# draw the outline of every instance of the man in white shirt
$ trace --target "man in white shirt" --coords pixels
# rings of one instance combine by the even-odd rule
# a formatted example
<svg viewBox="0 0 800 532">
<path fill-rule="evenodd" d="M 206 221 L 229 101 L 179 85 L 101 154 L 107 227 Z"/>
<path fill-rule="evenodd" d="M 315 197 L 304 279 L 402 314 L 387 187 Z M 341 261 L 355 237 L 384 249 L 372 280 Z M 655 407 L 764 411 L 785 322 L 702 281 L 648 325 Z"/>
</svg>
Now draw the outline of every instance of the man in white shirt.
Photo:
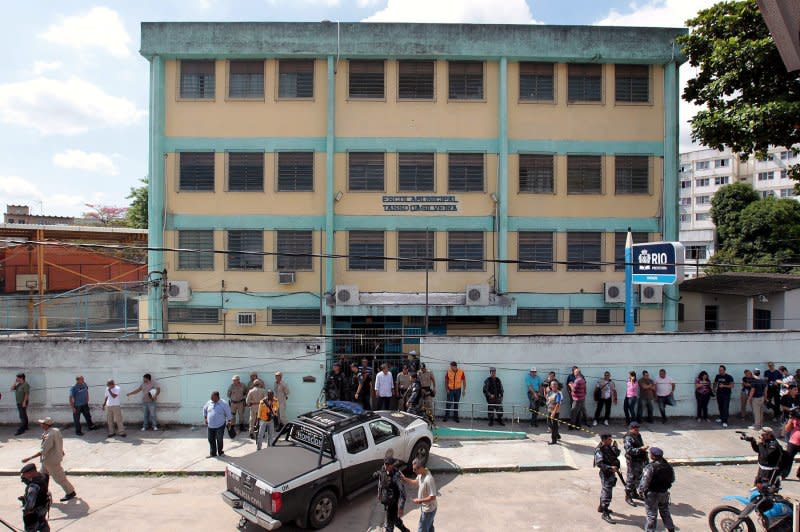
<svg viewBox="0 0 800 532">
<path fill-rule="evenodd" d="M 675 383 L 673 379 L 666 374 L 666 370 L 662 368 L 659 371 L 658 377 L 654 378 L 653 381 L 654 382 L 658 406 L 661 414 L 662 423 L 667 423 L 666 408 L 667 404 L 674 405 L 673 393 L 675 389 Z"/>
<path fill-rule="evenodd" d="M 391 407 L 391 400 L 394 395 L 394 380 L 393 376 L 389 371 L 388 364 L 384 363 L 381 368 L 381 372 L 378 373 L 375 379 L 375 383 L 374 388 L 378 397 L 377 410 L 389 410 Z"/>
<path fill-rule="evenodd" d="M 105 410 L 109 407 L 106 415 L 108 430 L 108 438 L 118 434 L 122 437 L 126 437 L 124 425 L 121 410 L 121 402 L 120 397 L 121 391 L 112 378 L 107 381 L 107 387 L 105 394 L 104 402 L 101 409 Z"/>
<path fill-rule="evenodd" d="M 417 475 L 415 480 L 402 476 L 402 480 L 410 485 L 418 487 L 418 493 L 417 498 L 413 498 L 413 502 L 420 505 L 421 514 L 420 516 L 418 532 L 433 532 L 434 528 L 434 518 L 437 510 L 436 485 L 433 477 L 429 470 L 427 470 L 419 459 L 415 458 L 412 463 L 412 470 Z"/>
</svg>

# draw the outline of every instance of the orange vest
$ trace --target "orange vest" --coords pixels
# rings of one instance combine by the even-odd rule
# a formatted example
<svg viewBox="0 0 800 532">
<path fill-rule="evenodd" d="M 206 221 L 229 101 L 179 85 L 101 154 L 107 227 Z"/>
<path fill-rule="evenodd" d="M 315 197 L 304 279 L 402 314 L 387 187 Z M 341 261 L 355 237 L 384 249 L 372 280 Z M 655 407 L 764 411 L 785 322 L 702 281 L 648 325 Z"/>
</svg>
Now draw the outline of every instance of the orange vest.
<svg viewBox="0 0 800 532">
<path fill-rule="evenodd" d="M 458 390 L 462 388 L 462 383 L 465 379 L 464 372 L 459 368 L 454 372 L 450 369 L 447 370 L 446 386 L 448 390 Z"/>
<path fill-rule="evenodd" d="M 258 416 L 259 420 L 264 421 L 272 421 L 273 416 L 277 415 L 279 408 L 279 404 L 276 398 L 272 400 L 272 405 L 267 406 L 269 399 L 265 398 L 259 403 Z"/>
</svg>

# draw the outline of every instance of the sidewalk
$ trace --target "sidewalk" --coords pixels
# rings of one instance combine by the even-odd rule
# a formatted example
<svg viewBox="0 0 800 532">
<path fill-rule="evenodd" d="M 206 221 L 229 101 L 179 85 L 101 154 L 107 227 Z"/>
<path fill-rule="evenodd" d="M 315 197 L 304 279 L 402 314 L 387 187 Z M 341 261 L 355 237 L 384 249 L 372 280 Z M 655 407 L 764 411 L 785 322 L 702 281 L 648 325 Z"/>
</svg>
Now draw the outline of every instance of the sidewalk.
<svg viewBox="0 0 800 532">
<path fill-rule="evenodd" d="M 225 470 L 224 460 L 206 458 L 208 450 L 205 427 L 178 426 L 159 431 L 140 432 L 136 427 L 129 429 L 127 438 L 105 438 L 105 427 L 76 436 L 71 427 L 63 428 L 65 454 L 64 467 L 70 475 L 219 475 Z M 431 449 L 430 468 L 437 473 L 476 473 L 483 472 L 553 470 L 591 467 L 594 448 L 598 441 L 597 433 L 608 431 L 620 440 L 626 430 L 621 422 L 612 422 L 610 427 L 600 426 L 572 432 L 563 425 L 561 445 L 548 446 L 549 434 L 542 422 L 537 429 L 524 425 L 506 425 L 509 430 L 526 432 L 526 438 L 514 440 L 463 440 L 441 439 Z M 643 425 L 641 431 L 646 445 L 663 447 L 667 458 L 672 464 L 693 466 L 722 464 L 755 463 L 756 457 L 748 443 L 740 440 L 734 430 L 743 430 L 755 434 L 732 420 L 730 429 L 722 429 L 715 423 L 698 423 L 693 419 L 678 419 L 663 425 L 659 422 Z M 21 465 L 20 459 L 39 451 L 40 429 L 34 426 L 22 436 L 14 436 L 14 427 L 0 427 L 0 475 L 18 475 Z M 225 455 L 240 456 L 255 451 L 255 442 L 244 434 L 235 439 L 225 438 Z M 474 429 L 489 429 L 485 422 L 475 421 Z"/>
</svg>

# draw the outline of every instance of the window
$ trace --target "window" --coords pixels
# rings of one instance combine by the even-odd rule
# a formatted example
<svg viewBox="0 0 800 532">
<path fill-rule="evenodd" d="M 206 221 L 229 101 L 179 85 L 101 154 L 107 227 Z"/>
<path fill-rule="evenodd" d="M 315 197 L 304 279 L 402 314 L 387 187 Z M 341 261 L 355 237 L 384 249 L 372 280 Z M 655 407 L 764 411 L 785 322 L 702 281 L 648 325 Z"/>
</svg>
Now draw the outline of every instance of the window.
<svg viewBox="0 0 800 532">
<path fill-rule="evenodd" d="M 554 193 L 554 157 L 552 155 L 519 154 L 519 193 Z"/>
<path fill-rule="evenodd" d="M 719 307 L 715 305 L 705 305 L 705 331 L 711 331 L 719 329 L 718 316 L 718 311 Z"/>
<path fill-rule="evenodd" d="M 462 153 L 452 153 L 448 155 L 448 192 L 483 192 L 484 188 L 484 154 Z"/>
<path fill-rule="evenodd" d="M 617 232 L 615 235 L 615 271 L 625 271 L 625 246 L 627 238 L 627 232 Z M 632 232 L 633 244 L 647 243 L 649 239 L 649 233 L 645 232 Z"/>
<path fill-rule="evenodd" d="M 384 99 L 384 61 L 360 60 L 351 60 L 349 64 L 350 68 L 349 73 L 349 97 L 352 99 Z"/>
<path fill-rule="evenodd" d="M 181 152 L 179 155 L 179 189 L 182 191 L 214 191 L 214 152 Z"/>
<path fill-rule="evenodd" d="M 602 233 L 598 232 L 572 232 L 567 234 L 567 271 L 600 271 L 602 266 L 599 264 L 601 260 L 601 251 L 602 247 L 601 242 Z"/>
<path fill-rule="evenodd" d="M 258 99 L 264 97 L 264 61 L 231 61 L 229 67 L 230 71 L 229 76 L 229 98 L 245 98 Z"/>
<path fill-rule="evenodd" d="M 695 220 L 698 221 L 708 221 L 712 218 L 710 218 L 710 213 L 706 212 L 704 213 L 696 213 L 695 216 Z"/>
<path fill-rule="evenodd" d="M 434 98 L 434 63 L 431 61 L 399 61 L 398 84 L 398 97 L 401 99 L 425 99 L 430 100 Z"/>
<path fill-rule="evenodd" d="M 277 232 L 277 269 L 281 271 L 287 270 L 292 271 L 304 270 L 308 271 L 313 269 L 311 253 L 313 253 L 312 240 L 312 231 L 296 230 L 282 230 Z"/>
<path fill-rule="evenodd" d="M 595 324 L 611 324 L 611 309 L 596 309 L 595 314 Z"/>
<path fill-rule="evenodd" d="M 724 185 L 729 184 L 730 180 L 730 176 L 718 176 L 714 178 L 714 184 L 717 185 Z"/>
<path fill-rule="evenodd" d="M 754 309 L 753 314 L 753 330 L 766 330 L 771 329 L 771 311 L 767 309 Z"/>
<path fill-rule="evenodd" d="M 434 255 L 434 232 L 424 231 L 400 231 L 398 234 L 398 256 L 407 260 L 399 260 L 397 268 L 402 271 L 417 271 L 434 270 L 434 262 L 432 258 Z"/>
<path fill-rule="evenodd" d="M 448 271 L 482 271 L 484 268 L 484 236 L 482 232 L 474 231 L 466 231 L 464 232 L 452 232 L 448 233 Z"/>
<path fill-rule="evenodd" d="M 793 188 L 788 188 L 786 189 L 781 189 L 780 192 L 780 197 L 783 198 L 793 197 L 795 196 L 795 192 Z"/>
<path fill-rule="evenodd" d="M 647 156 L 615 156 L 615 172 L 616 194 L 649 194 L 649 160 Z"/>
<path fill-rule="evenodd" d="M 215 99 L 215 62 L 212 60 L 183 60 L 180 64 L 180 97 L 184 99 Z"/>
<path fill-rule="evenodd" d="M 521 62 L 519 65 L 519 97 L 520 101 L 541 101 L 550 102 L 554 101 L 554 64 L 550 63 L 541 63 Z"/>
<path fill-rule="evenodd" d="M 313 191 L 313 180 L 314 156 L 313 152 L 278 152 L 278 167 L 277 190 L 283 192 Z"/>
<path fill-rule="evenodd" d="M 569 325 L 578 325 L 584 323 L 584 309 L 569 309 Z"/>
<path fill-rule="evenodd" d="M 452 61 L 448 63 L 449 73 L 449 99 L 458 100 L 481 100 L 484 98 L 483 85 L 483 63 L 470 61 Z"/>
<path fill-rule="evenodd" d="M 710 185 L 710 178 L 701 178 L 695 180 L 695 186 L 698 187 L 706 187 Z"/>
<path fill-rule="evenodd" d="M 237 318 L 237 326 L 255 326 L 257 321 L 255 312 L 239 312 L 236 314 Z"/>
<path fill-rule="evenodd" d="M 320 323 L 320 308 L 273 308 L 271 311 L 271 324 L 276 325 L 316 325 Z"/>
<path fill-rule="evenodd" d="M 691 180 L 681 180 L 680 185 L 682 190 L 683 189 L 691 189 Z"/>
<path fill-rule="evenodd" d="M 350 191 L 384 191 L 384 153 L 369 153 L 349 152 L 348 186 Z"/>
<path fill-rule="evenodd" d="M 773 170 L 768 172 L 759 172 L 757 177 L 758 181 L 774 180 L 774 174 Z"/>
<path fill-rule="evenodd" d="M 683 197 L 681 198 L 680 199 L 680 205 L 683 206 L 690 206 L 692 201 L 691 197 Z"/>
<path fill-rule="evenodd" d="M 217 308 L 183 307 L 168 307 L 168 322 L 179 322 L 203 324 L 215 324 L 220 322 L 219 311 Z"/>
<path fill-rule="evenodd" d="M 709 161 L 697 161 L 695 164 L 695 169 L 698 170 L 705 170 L 709 169 Z"/>
<path fill-rule="evenodd" d="M 685 164 L 681 164 L 683 165 L 680 165 L 679 170 L 680 173 L 686 173 L 690 171 L 690 166 Z"/>
<path fill-rule="evenodd" d="M 362 427 L 358 427 L 342 434 L 345 443 L 346 449 L 349 454 L 356 454 L 368 449 L 368 442 L 366 436 L 366 430 Z"/>
<path fill-rule="evenodd" d="M 420 192 L 425 191 L 432 192 L 435 188 L 434 183 L 435 179 L 434 172 L 434 153 L 398 153 L 398 190 L 402 192 Z"/>
<path fill-rule="evenodd" d="M 714 167 L 717 168 L 723 168 L 728 167 L 730 163 L 730 159 L 718 159 L 714 161 Z"/>
<path fill-rule="evenodd" d="M 227 267 L 230 270 L 263 270 L 263 232 L 251 230 L 233 230 L 228 232 L 228 244 Z"/>
<path fill-rule="evenodd" d="M 553 256 L 553 232 L 518 232 L 518 260 L 528 262 L 520 262 L 518 265 L 518 271 L 554 271 Z"/>
<path fill-rule="evenodd" d="M 555 308 L 518 308 L 516 316 L 508 316 L 508 325 L 556 325 L 561 323 L 559 315 L 559 309 Z"/>
<path fill-rule="evenodd" d="M 395 425 L 384 420 L 377 420 L 370 423 L 369 426 L 374 442 L 376 445 L 389 440 L 399 435 L 399 430 Z"/>
<path fill-rule="evenodd" d="M 384 233 L 381 231 L 351 231 L 349 234 L 349 257 L 348 268 L 351 270 L 384 270 Z"/>
<path fill-rule="evenodd" d="M 210 250 L 208 251 L 178 251 L 178 270 L 214 270 L 214 255 L 213 251 L 214 246 L 212 230 L 193 230 L 191 231 L 178 231 L 178 247 L 182 249 L 201 250 Z"/>
<path fill-rule="evenodd" d="M 787 151 L 783 151 L 781 152 L 780 153 L 780 160 L 781 160 L 785 161 L 790 159 L 791 155 L 791 152 Z"/>
<path fill-rule="evenodd" d="M 707 253 L 707 247 L 702 245 L 691 245 L 685 247 L 685 258 L 688 260 L 702 260 L 706 259 Z"/>
<path fill-rule="evenodd" d="M 786 179 L 788 176 L 788 171 L 786 170 L 781 170 L 780 173 L 780 178 L 782 179 Z"/>
<path fill-rule="evenodd" d="M 570 64 L 568 67 L 568 102 L 602 102 L 602 65 L 592 64 Z"/>
<path fill-rule="evenodd" d="M 762 158 L 758 158 L 758 161 L 765 162 L 769 162 L 774 161 L 774 154 L 772 153 L 768 153 Z"/>
<path fill-rule="evenodd" d="M 264 152 L 230 152 L 228 155 L 228 191 L 264 191 Z"/>
<path fill-rule="evenodd" d="M 766 191 L 761 191 L 761 195 L 762 199 L 768 198 L 771 197 L 775 197 L 775 191 L 771 190 L 764 190 Z"/>
<path fill-rule="evenodd" d="M 683 223 L 689 223 L 691 219 L 689 214 L 680 214 L 680 222 Z"/>
<path fill-rule="evenodd" d="M 696 196 L 695 200 L 695 204 L 698 205 L 710 205 L 711 203 L 711 196 L 707 195 L 702 195 L 700 196 Z"/>
<path fill-rule="evenodd" d="M 602 190 L 602 173 L 601 156 L 568 155 L 567 160 L 567 182 L 568 194 L 600 194 Z"/>
<path fill-rule="evenodd" d="M 645 65 L 618 65 L 615 65 L 615 88 L 616 102 L 625 103 L 646 103 L 650 101 L 649 86 L 649 66 Z"/>
<path fill-rule="evenodd" d="M 314 60 L 279 60 L 278 94 L 279 98 L 312 98 L 314 86 Z"/>
</svg>

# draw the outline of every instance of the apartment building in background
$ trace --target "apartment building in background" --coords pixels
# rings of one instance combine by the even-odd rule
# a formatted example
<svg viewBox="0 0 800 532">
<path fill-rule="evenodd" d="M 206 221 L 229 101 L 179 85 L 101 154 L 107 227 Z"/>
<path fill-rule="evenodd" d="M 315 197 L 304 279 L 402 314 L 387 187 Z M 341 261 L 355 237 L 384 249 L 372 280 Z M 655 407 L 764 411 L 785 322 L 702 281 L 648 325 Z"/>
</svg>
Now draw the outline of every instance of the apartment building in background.
<svg viewBox="0 0 800 532">
<path fill-rule="evenodd" d="M 402 352 L 411 349 L 420 334 L 513 334 L 623 331 L 623 245 L 629 227 L 637 242 L 678 239 L 677 67 L 684 60 L 673 41 L 684 29 L 519 25 L 323 23 L 143 23 L 141 53 L 150 63 L 150 246 L 201 251 L 150 251 L 149 271 L 167 271 L 170 288 L 166 314 L 157 288 L 142 309 L 142 331 L 191 335 L 195 333 L 324 333 L 351 338 L 334 346 L 339 352 Z M 660 287 L 637 299 L 639 330 L 677 329 L 677 289 Z"/>
</svg>

